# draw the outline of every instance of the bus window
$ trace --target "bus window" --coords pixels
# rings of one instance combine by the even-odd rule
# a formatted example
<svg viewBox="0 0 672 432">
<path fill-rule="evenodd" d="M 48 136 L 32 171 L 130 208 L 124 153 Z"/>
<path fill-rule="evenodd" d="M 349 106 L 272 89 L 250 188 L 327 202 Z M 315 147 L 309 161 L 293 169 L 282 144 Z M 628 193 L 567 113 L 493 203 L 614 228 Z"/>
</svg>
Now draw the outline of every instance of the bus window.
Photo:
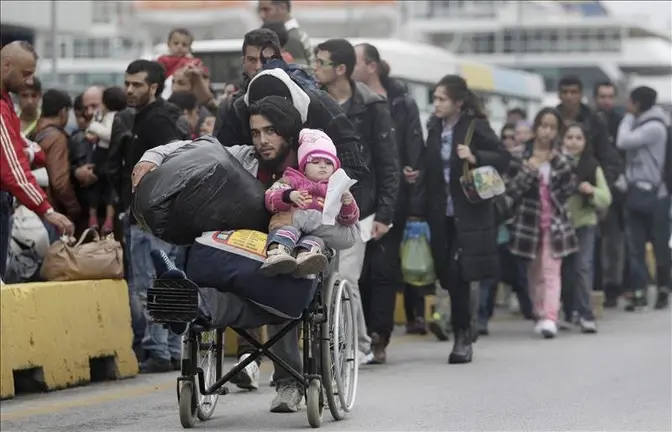
<svg viewBox="0 0 672 432">
<path fill-rule="evenodd" d="M 204 65 L 209 69 L 211 80 L 214 86 L 221 86 L 227 83 L 233 82 L 237 82 L 240 78 L 242 71 L 242 66 L 241 57 L 239 52 L 220 52 L 218 53 L 194 53 L 194 56 L 201 59 Z"/>
</svg>

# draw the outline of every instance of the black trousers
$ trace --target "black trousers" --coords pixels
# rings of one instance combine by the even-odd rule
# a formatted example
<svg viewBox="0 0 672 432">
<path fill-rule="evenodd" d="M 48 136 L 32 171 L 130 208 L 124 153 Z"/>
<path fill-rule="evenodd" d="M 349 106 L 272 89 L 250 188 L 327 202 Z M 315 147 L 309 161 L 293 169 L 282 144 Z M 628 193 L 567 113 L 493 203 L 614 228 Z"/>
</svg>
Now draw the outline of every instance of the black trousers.
<svg viewBox="0 0 672 432">
<path fill-rule="evenodd" d="M 394 328 L 394 316 L 396 293 L 402 291 L 404 287 L 401 271 L 400 246 L 404 231 L 404 223 L 398 223 L 393 226 L 388 233 L 379 240 L 372 240 L 368 242 L 362 273 L 360 277 L 359 284 L 363 310 L 369 334 L 376 333 L 388 342 Z"/>
<path fill-rule="evenodd" d="M 450 251 L 447 263 L 435 263 L 435 268 L 444 265 L 448 266 L 451 276 L 448 286 L 442 288 L 448 290 L 450 296 L 451 306 L 451 323 L 454 331 L 467 330 L 471 327 L 472 312 L 470 283 L 464 280 L 462 276 L 461 266 L 455 258 L 457 249 L 457 233 L 453 217 L 446 217 L 447 250 Z"/>
</svg>

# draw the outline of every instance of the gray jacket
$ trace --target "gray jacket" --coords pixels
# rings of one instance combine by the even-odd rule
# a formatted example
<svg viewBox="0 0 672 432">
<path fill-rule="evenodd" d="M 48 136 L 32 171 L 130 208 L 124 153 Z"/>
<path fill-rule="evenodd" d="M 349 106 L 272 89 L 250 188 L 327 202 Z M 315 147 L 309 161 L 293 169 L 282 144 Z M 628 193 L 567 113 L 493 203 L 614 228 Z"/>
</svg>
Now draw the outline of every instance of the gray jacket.
<svg viewBox="0 0 672 432">
<path fill-rule="evenodd" d="M 625 152 L 626 169 L 625 173 L 628 183 L 639 182 L 645 182 L 659 187 L 658 197 L 664 197 L 668 194 L 663 175 L 667 137 L 667 129 L 670 123 L 670 119 L 662 107 L 656 105 L 636 118 L 631 114 L 627 114 L 623 119 L 619 127 L 617 137 L 617 147 Z"/>
<path fill-rule="evenodd" d="M 348 227 L 337 225 L 332 226 L 322 225 L 320 212 L 307 210 L 309 211 L 296 211 L 293 218 L 293 225 L 302 232 L 322 238 L 327 246 L 336 250 L 350 249 L 355 243 L 360 234 L 360 227 L 358 222 Z M 150 162 L 158 166 L 162 164 L 168 157 L 176 155 L 194 148 L 200 145 L 199 141 L 204 140 L 219 144 L 213 136 L 203 136 L 196 140 L 175 141 L 146 151 L 139 162 Z M 259 169 L 259 162 L 254 146 L 248 145 L 239 145 L 225 148 L 233 157 L 239 161 L 245 170 L 256 177 Z"/>
</svg>

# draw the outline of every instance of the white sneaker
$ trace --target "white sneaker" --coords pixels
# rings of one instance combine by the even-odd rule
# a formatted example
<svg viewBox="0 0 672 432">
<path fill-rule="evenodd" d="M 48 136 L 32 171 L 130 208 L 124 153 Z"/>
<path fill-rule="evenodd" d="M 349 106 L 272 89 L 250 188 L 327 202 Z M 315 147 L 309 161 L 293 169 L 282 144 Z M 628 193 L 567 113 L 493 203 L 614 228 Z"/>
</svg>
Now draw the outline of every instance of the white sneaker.
<svg viewBox="0 0 672 432">
<path fill-rule="evenodd" d="M 259 386 L 260 371 L 259 366 L 255 360 L 247 366 L 238 374 L 231 378 L 230 382 L 237 385 L 238 388 L 249 390 L 257 390 Z M 251 354 L 243 354 L 239 359 L 238 364 L 247 358 Z"/>
<path fill-rule="evenodd" d="M 592 334 L 597 333 L 597 326 L 595 321 L 593 320 L 587 320 L 583 318 L 579 318 L 579 325 L 582 333 Z"/>
<path fill-rule="evenodd" d="M 360 365 L 364 365 L 370 363 L 373 359 L 373 353 L 371 352 L 366 353 L 360 350 L 358 354 L 358 361 Z"/>
<path fill-rule="evenodd" d="M 551 320 L 546 319 L 542 321 L 540 326 L 541 334 L 544 338 L 549 339 L 554 338 L 557 334 L 557 327 L 555 322 Z"/>
<path fill-rule="evenodd" d="M 534 328 L 533 330 L 535 334 L 540 335 L 541 335 L 542 329 L 543 320 L 537 320 L 534 326 Z"/>
<path fill-rule="evenodd" d="M 520 313 L 520 307 L 519 302 L 515 294 L 516 293 L 511 292 L 509 296 L 508 302 L 508 306 L 510 313 L 516 315 Z"/>
</svg>

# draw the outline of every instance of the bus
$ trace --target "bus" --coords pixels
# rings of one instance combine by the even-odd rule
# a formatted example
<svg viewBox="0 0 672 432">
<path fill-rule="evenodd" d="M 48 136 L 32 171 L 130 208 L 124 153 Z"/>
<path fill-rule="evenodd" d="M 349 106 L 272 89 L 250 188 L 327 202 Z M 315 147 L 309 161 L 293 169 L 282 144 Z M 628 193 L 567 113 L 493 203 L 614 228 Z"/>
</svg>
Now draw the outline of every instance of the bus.
<svg viewBox="0 0 672 432">
<path fill-rule="evenodd" d="M 541 106 L 544 95 L 544 79 L 538 74 L 492 66 L 480 63 L 463 61 L 447 50 L 431 45 L 393 39 L 379 39 L 347 38 L 354 45 L 366 42 L 372 44 L 379 50 L 381 57 L 389 63 L 391 70 L 391 77 L 405 85 L 409 93 L 415 100 L 419 108 L 423 125 L 425 125 L 432 111 L 433 90 L 435 85 L 445 74 L 459 74 L 467 80 L 469 86 L 479 97 L 484 105 L 493 129 L 497 132 L 505 122 L 507 111 L 512 108 L 522 108 L 532 117 Z M 235 83 L 240 80 L 242 63 L 242 39 L 193 41 L 192 48 L 194 56 L 200 58 L 209 70 L 214 90 L 223 90 L 227 83 Z M 167 48 L 164 43 L 155 48 L 153 56 L 164 54 Z M 314 46 L 325 39 L 313 39 Z"/>
</svg>

